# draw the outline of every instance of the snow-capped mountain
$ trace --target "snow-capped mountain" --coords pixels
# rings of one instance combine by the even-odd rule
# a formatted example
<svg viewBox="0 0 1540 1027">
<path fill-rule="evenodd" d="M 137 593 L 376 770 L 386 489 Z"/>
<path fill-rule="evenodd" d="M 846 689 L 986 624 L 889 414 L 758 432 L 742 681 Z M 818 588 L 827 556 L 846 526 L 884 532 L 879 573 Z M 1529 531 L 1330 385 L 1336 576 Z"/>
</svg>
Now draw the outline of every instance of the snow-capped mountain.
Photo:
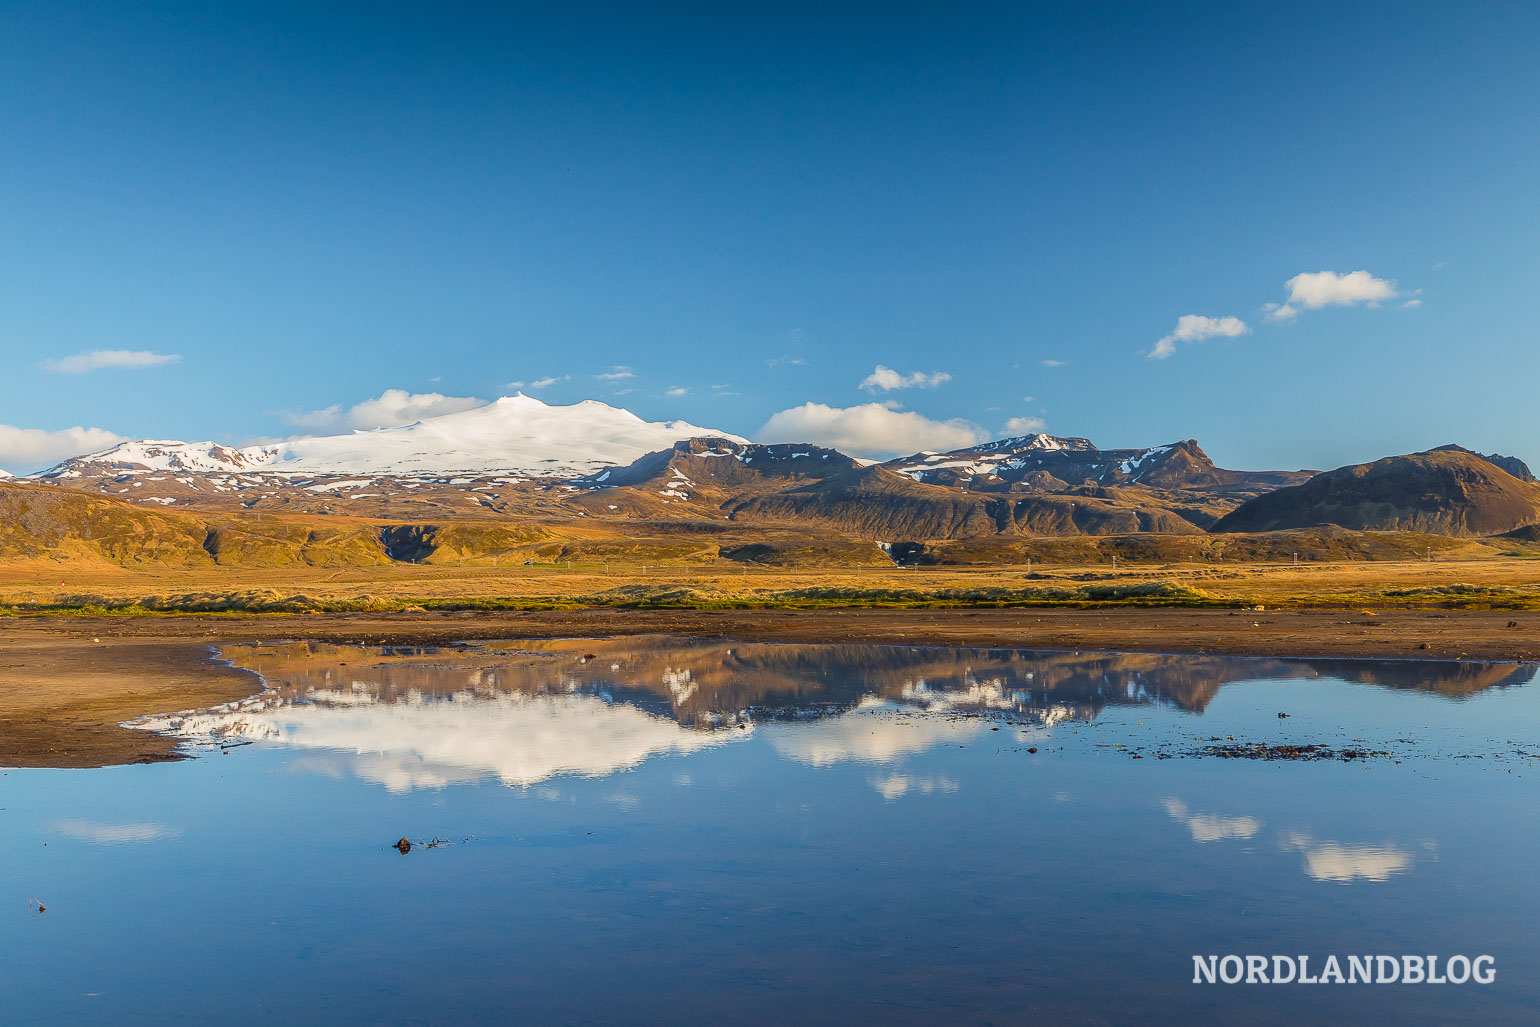
<svg viewBox="0 0 1540 1027">
<path fill-rule="evenodd" d="M 236 448 L 206 442 L 148 441 L 128 442 L 104 451 L 67 460 L 36 477 L 62 481 L 157 472 L 190 475 L 376 476 L 469 475 L 497 474 L 529 478 L 572 477 L 627 464 L 648 453 L 670 448 L 680 440 L 707 435 L 745 441 L 731 434 L 678 421 L 648 422 L 630 412 L 594 400 L 556 407 L 519 393 L 474 409 L 421 420 L 408 425 L 355 432 L 346 435 L 301 437 L 266 445 Z"/>
<path fill-rule="evenodd" d="M 965 487 L 982 491 L 1055 491 L 1089 482 L 1101 486 L 1138 484 L 1161 488 L 1202 488 L 1288 485 L 1303 477 L 1296 472 L 1237 472 L 1218 469 L 1193 439 L 1150 448 L 1102 450 L 1085 438 L 1051 436 L 1041 433 L 996 441 L 945 453 L 922 453 L 888 462 L 885 467 L 924 483 Z"/>
</svg>

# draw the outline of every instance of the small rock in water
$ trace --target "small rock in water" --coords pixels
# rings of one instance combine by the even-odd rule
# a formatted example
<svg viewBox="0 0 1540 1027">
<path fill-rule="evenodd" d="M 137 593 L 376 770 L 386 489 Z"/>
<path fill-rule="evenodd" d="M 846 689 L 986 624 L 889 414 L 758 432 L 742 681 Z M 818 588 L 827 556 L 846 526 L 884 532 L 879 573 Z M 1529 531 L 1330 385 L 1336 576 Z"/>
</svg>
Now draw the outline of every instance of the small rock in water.
<svg viewBox="0 0 1540 1027">
<path fill-rule="evenodd" d="M 406 838 L 402 836 L 394 846 L 400 853 L 404 855 L 409 853 L 412 848 L 412 843 Z"/>
</svg>

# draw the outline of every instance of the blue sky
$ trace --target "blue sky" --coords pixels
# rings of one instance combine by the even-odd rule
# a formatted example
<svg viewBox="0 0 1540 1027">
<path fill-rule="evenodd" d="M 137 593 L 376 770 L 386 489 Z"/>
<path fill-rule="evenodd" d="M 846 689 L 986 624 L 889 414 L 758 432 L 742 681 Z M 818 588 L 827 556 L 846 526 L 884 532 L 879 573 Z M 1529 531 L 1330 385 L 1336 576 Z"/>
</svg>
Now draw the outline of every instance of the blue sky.
<svg viewBox="0 0 1540 1027">
<path fill-rule="evenodd" d="M 550 403 L 592 398 L 744 434 L 799 433 L 866 449 L 1007 433 L 1035 425 L 1121 447 L 1195 437 L 1224 465 L 1320 468 L 1454 441 L 1540 460 L 1534 386 L 1540 379 L 1540 135 L 1540 6 L 1530 4 L 1052 5 L 487 5 L 10 2 L 0 9 L 0 356 L 5 362 L 0 465 L 18 470 L 111 435 L 246 441 L 434 411 L 437 400 L 363 403 L 393 391 L 491 399 L 517 383 Z"/>
</svg>

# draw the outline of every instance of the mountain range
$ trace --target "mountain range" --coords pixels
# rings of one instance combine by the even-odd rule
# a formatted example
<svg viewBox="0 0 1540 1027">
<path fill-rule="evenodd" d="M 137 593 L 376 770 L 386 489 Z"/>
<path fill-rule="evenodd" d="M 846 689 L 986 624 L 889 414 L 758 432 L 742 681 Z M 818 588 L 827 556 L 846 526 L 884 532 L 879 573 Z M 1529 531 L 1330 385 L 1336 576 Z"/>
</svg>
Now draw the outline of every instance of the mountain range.
<svg viewBox="0 0 1540 1027">
<path fill-rule="evenodd" d="M 672 557 L 863 562 L 968 551 L 971 562 L 1020 558 L 1020 541 L 1042 538 L 1192 537 L 1197 552 L 1200 538 L 1294 531 L 1406 532 L 1465 537 L 1540 531 L 1540 485 L 1520 459 L 1450 447 L 1327 472 L 1220 469 L 1193 439 L 1140 449 L 1101 449 L 1087 439 L 1033 433 L 943 453 L 925 452 L 877 463 L 811 444 L 766 445 L 680 421 L 652 422 L 596 401 L 556 407 L 520 394 L 469 410 L 395 427 L 241 447 L 170 441 L 129 442 L 0 485 L 0 552 L 40 554 L 82 545 L 117 560 L 134 535 L 157 539 L 157 552 L 184 554 L 188 560 L 367 563 L 478 558 L 491 552 L 540 559 L 557 554 L 619 552 L 620 541 L 646 537 Z M 306 518 L 331 518 L 321 530 Z"/>
<path fill-rule="evenodd" d="M 127 442 L 97 453 L 69 459 L 37 476 L 45 479 L 90 481 L 123 473 L 154 471 L 207 476 L 465 475 L 499 474 L 526 477 L 574 476 L 628 462 L 683 438 L 719 433 L 680 421 L 647 422 L 628 411 L 595 401 L 555 407 L 519 393 L 472 409 L 420 420 L 406 425 L 328 436 L 301 437 L 268 444 L 235 448 L 209 442 L 151 441 Z"/>
</svg>

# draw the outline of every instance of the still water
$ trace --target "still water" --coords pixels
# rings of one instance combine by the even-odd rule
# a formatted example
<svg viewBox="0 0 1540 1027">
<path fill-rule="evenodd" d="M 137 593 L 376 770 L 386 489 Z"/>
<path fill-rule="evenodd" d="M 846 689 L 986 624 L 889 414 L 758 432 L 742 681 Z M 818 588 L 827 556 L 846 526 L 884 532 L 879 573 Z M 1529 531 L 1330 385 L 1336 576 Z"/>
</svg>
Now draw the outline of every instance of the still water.
<svg viewBox="0 0 1540 1027">
<path fill-rule="evenodd" d="M 232 706 L 145 719 L 136 726 L 183 735 L 196 760 L 100 770 L 8 770 L 0 780 L 0 1022 L 789 1022 L 1540 1021 L 1540 694 L 1533 665 L 1292 660 L 884 647 L 742 644 L 635 638 L 401 650 L 294 643 L 225 647 L 223 658 L 263 675 L 268 691 Z M 1331 955 L 1493 955 L 1498 975 L 1491 985 L 1193 985 L 1193 955 Z"/>
</svg>

